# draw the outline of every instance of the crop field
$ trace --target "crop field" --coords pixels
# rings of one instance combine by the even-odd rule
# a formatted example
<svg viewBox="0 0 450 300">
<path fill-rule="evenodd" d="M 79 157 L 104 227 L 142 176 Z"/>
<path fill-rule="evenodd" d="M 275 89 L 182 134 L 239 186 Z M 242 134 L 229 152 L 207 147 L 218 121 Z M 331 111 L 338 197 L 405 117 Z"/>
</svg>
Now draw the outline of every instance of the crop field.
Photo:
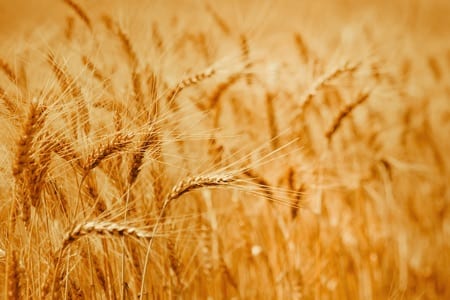
<svg viewBox="0 0 450 300">
<path fill-rule="evenodd" d="M 297 0 L 129 0 L 0 0 L 0 297 L 12 299 L 450 299 L 450 2 L 446 0 L 319 0 L 315 1 Z"/>
</svg>

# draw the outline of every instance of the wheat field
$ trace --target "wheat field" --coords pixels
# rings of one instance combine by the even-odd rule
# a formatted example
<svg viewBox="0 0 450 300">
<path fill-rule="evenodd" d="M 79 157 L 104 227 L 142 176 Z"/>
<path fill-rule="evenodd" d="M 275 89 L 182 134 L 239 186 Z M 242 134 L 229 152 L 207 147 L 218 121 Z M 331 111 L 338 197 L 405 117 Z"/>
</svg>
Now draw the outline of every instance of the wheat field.
<svg viewBox="0 0 450 300">
<path fill-rule="evenodd" d="M 186 0 L 170 1 L 0 0 L 0 262 L 1 296 L 7 299 L 450 299 L 450 18 L 450 2 L 442 0 L 357 1 L 233 0 L 228 1 Z"/>
</svg>

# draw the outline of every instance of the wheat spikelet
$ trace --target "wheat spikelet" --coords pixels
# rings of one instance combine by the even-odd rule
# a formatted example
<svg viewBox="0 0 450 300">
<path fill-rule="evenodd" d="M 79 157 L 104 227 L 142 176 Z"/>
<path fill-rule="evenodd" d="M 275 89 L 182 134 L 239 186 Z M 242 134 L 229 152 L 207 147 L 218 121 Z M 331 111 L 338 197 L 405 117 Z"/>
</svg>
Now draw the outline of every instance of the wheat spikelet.
<svg viewBox="0 0 450 300">
<path fill-rule="evenodd" d="M 74 11 L 89 29 L 90 30 L 92 31 L 92 26 L 90 18 L 88 16 L 84 10 L 78 4 L 71 0 L 62 0 L 62 1 L 74 10 Z"/>
<path fill-rule="evenodd" d="M 47 60 L 49 63 L 57 79 L 59 84 L 61 85 L 61 89 L 64 91 L 69 91 L 71 88 L 71 83 L 69 79 L 66 75 L 65 70 L 63 70 L 63 68 L 59 66 L 53 53 L 49 52 L 47 56 Z"/>
<path fill-rule="evenodd" d="M 11 67 L 12 66 L 9 66 L 7 62 L 0 58 L 0 67 L 1 69 L 5 74 L 11 82 L 15 84 L 18 83 L 18 78 L 16 74 Z"/>
<path fill-rule="evenodd" d="M 152 26 L 152 38 L 154 43 L 159 51 L 162 52 L 164 51 L 164 45 L 163 38 L 158 27 L 158 25 L 157 23 L 153 23 Z"/>
<path fill-rule="evenodd" d="M 170 265 L 170 267 L 173 272 L 173 276 L 175 280 L 175 288 L 174 286 L 175 291 L 174 291 L 176 296 L 179 296 L 179 294 L 183 284 L 183 281 L 181 277 L 182 275 L 182 269 L 183 267 L 177 255 L 174 242 L 170 239 L 168 239 L 167 243 L 168 257 Z"/>
<path fill-rule="evenodd" d="M 46 274 L 45 280 L 41 288 L 40 295 L 42 299 L 46 299 L 49 294 L 53 298 L 60 293 L 62 279 L 62 275 L 59 269 L 60 267 L 62 255 L 62 251 L 60 251 L 60 256 L 54 255 L 49 265 L 48 270 Z"/>
<path fill-rule="evenodd" d="M 133 155 L 130 170 L 128 177 L 128 181 L 131 186 L 135 181 L 140 172 L 140 171 L 143 161 L 145 154 L 150 147 L 156 143 L 160 142 L 159 141 L 157 133 L 153 130 L 152 130 L 146 134 L 140 146 L 139 147 L 137 152 Z"/>
<path fill-rule="evenodd" d="M 132 226 L 123 225 L 116 223 L 112 222 L 100 221 L 88 221 L 88 222 L 77 224 L 67 235 L 63 242 L 62 250 L 66 249 L 69 245 L 73 243 L 79 239 L 85 236 L 92 234 L 103 236 L 111 235 L 120 236 L 129 236 L 134 237 L 140 239 L 150 239 L 154 237 L 153 233 L 146 231 L 140 229 Z"/>
<path fill-rule="evenodd" d="M 245 170 L 243 174 L 248 177 L 250 178 L 260 186 L 263 190 L 267 197 L 267 199 L 272 200 L 274 199 L 272 191 L 270 187 L 270 184 L 266 181 L 267 180 L 258 174 L 253 170 L 249 168 Z"/>
<path fill-rule="evenodd" d="M 269 128 L 269 132 L 272 146 L 272 150 L 278 149 L 280 141 L 279 143 L 278 129 L 276 117 L 274 107 L 274 100 L 275 96 L 271 93 L 267 93 L 266 96 L 266 109 Z"/>
<path fill-rule="evenodd" d="M 232 174 L 213 174 L 209 175 L 204 175 L 189 177 L 181 181 L 173 187 L 169 194 L 166 197 L 166 203 L 169 203 L 174 200 L 186 193 L 195 190 L 205 187 L 211 187 L 225 185 L 231 183 L 236 180 Z"/>
<path fill-rule="evenodd" d="M 12 99 L 10 99 L 4 90 L 0 87 L 0 98 L 4 104 L 6 108 L 11 115 L 13 115 L 15 114 L 17 110 L 17 106 Z"/>
<path fill-rule="evenodd" d="M 91 207 L 95 208 L 95 212 L 98 216 L 99 215 L 105 211 L 106 211 L 107 207 L 105 202 L 103 198 L 99 195 L 97 184 L 95 177 L 90 174 L 86 177 L 86 181 L 85 190 L 88 196 L 95 202 L 91 204 Z"/>
<path fill-rule="evenodd" d="M 64 32 L 65 38 L 69 41 L 71 41 L 73 37 L 74 25 L 75 21 L 73 17 L 67 17 L 66 20 L 65 28 Z"/>
<path fill-rule="evenodd" d="M 153 156 L 155 162 L 150 171 L 152 180 L 153 180 L 152 184 L 153 192 L 153 200 L 158 212 L 160 212 L 163 210 L 164 202 L 164 190 L 165 188 L 163 180 L 166 170 L 162 157 L 158 153 L 158 148 Z"/>
<path fill-rule="evenodd" d="M 144 96 L 142 91 L 141 82 L 141 76 L 139 72 L 133 71 L 132 74 L 132 80 L 133 86 L 134 98 L 136 102 L 139 106 L 140 107 L 145 110 L 145 106 L 143 106 L 144 100 Z"/>
<path fill-rule="evenodd" d="M 139 64 L 137 55 L 134 49 L 128 36 L 109 16 L 106 15 L 101 18 L 109 31 L 117 35 L 122 45 L 123 49 L 129 60 L 130 65 L 132 68 L 132 70 L 136 70 Z"/>
<path fill-rule="evenodd" d="M 93 107 L 100 108 L 107 110 L 107 111 L 115 113 L 116 112 L 122 116 L 130 116 L 131 114 L 129 110 L 126 105 L 115 99 L 105 98 L 93 103 Z"/>
<path fill-rule="evenodd" d="M 250 72 L 253 65 L 253 64 L 250 59 L 250 50 L 247 37 L 243 34 L 240 37 L 240 39 L 241 53 L 244 64 L 244 70 L 246 73 L 246 80 L 249 85 L 252 83 L 252 75 Z"/>
<path fill-rule="evenodd" d="M 231 30 L 224 19 L 208 4 L 206 4 L 206 9 L 218 26 L 222 31 L 225 35 L 231 35 Z"/>
<path fill-rule="evenodd" d="M 17 153 L 13 168 L 13 175 L 16 177 L 20 175 L 26 167 L 30 160 L 30 153 L 33 139 L 36 133 L 42 128 L 44 121 L 43 115 L 45 110 L 38 103 L 37 99 L 33 99 L 30 104 L 29 112 L 26 120 L 23 126 L 22 134 L 17 144 Z"/>
<path fill-rule="evenodd" d="M 294 198 L 291 205 L 291 218 L 292 220 L 296 219 L 300 207 L 300 203 L 301 201 L 306 188 L 305 184 L 303 183 L 298 187 L 295 181 L 295 172 L 293 168 L 289 168 L 287 178 L 288 182 L 288 186 L 291 191 L 296 191 L 293 195 Z"/>
<path fill-rule="evenodd" d="M 29 173 L 29 177 L 27 181 L 30 194 L 30 198 L 31 204 L 35 207 L 37 207 L 39 203 L 39 199 L 45 183 L 46 181 L 47 174 L 51 160 L 51 154 L 57 145 L 52 141 L 48 133 L 43 135 L 41 143 L 43 143 L 37 152 L 38 158 L 32 161 L 30 161 L 29 166 L 30 171 Z"/>
<path fill-rule="evenodd" d="M 361 64 L 356 64 L 352 65 L 346 62 L 343 66 L 340 66 L 323 75 L 318 78 L 302 96 L 300 100 L 301 110 L 303 112 L 312 100 L 318 91 L 332 81 L 335 80 L 344 74 L 350 74 L 354 72 L 359 68 Z"/>
<path fill-rule="evenodd" d="M 150 70 L 149 73 L 150 73 L 148 77 L 147 76 L 146 84 L 148 89 L 148 93 L 150 97 L 151 101 L 152 109 L 150 109 L 150 116 L 154 118 L 155 117 L 157 113 L 157 109 L 158 101 L 157 102 L 158 94 L 158 78 L 156 73 Z"/>
<path fill-rule="evenodd" d="M 356 101 L 348 105 L 343 109 L 341 110 L 339 114 L 335 119 L 332 125 L 327 131 L 324 136 L 330 141 L 335 133 L 339 128 L 343 120 L 344 119 L 357 107 L 363 103 L 369 98 L 370 94 L 371 93 L 366 93 L 359 95 Z"/>
<path fill-rule="evenodd" d="M 214 91 L 209 98 L 208 104 L 207 107 L 209 109 L 216 107 L 222 95 L 235 83 L 243 76 L 242 73 L 237 73 L 230 75 L 227 79 L 227 80 L 217 86 Z"/>
<path fill-rule="evenodd" d="M 430 69 L 431 70 L 435 80 L 438 81 L 440 81 L 442 74 L 439 64 L 438 60 L 434 57 L 429 57 L 427 62 Z"/>
<path fill-rule="evenodd" d="M 220 163 L 223 159 L 224 149 L 223 145 L 220 144 L 214 136 L 212 136 L 208 141 L 208 153 L 213 159 L 214 166 L 215 165 L 219 165 Z"/>
<path fill-rule="evenodd" d="M 137 55 L 132 46 L 130 39 L 120 27 L 118 27 L 117 33 L 122 43 L 123 48 L 129 59 L 132 67 L 134 68 L 132 69 L 136 69 L 138 65 L 138 60 Z"/>
<path fill-rule="evenodd" d="M 85 293 L 84 292 L 80 286 L 74 280 L 70 280 L 69 285 L 70 283 L 70 291 L 71 293 L 69 297 L 71 297 L 71 299 L 80 299 L 78 300 L 86 299 Z M 109 299 L 113 298 L 109 295 L 107 295 L 111 297 Z"/>
<path fill-rule="evenodd" d="M 86 67 L 99 82 L 103 85 L 105 89 L 111 92 L 112 92 L 112 87 L 111 80 L 105 76 L 103 74 L 93 62 L 85 55 L 82 56 L 82 61 L 83 63 Z"/>
<path fill-rule="evenodd" d="M 79 166 L 81 166 L 81 159 L 80 155 L 76 150 L 73 145 L 68 139 L 61 135 L 60 135 L 55 142 L 55 146 L 52 150 L 58 155 L 69 162 L 72 162 Z"/>
<path fill-rule="evenodd" d="M 300 33 L 296 33 L 294 36 L 295 43 L 299 52 L 302 62 L 306 64 L 309 60 L 309 51 Z"/>
<path fill-rule="evenodd" d="M 299 300 L 304 298 L 304 281 L 301 272 L 301 270 L 297 269 L 296 269 L 292 271 L 292 278 L 290 284 L 291 282 L 292 295 L 291 293 L 292 298 L 291 299 Z"/>
<path fill-rule="evenodd" d="M 120 133 L 114 136 L 111 140 L 105 143 L 100 145 L 89 154 L 86 159 L 82 166 L 85 171 L 88 171 L 98 166 L 102 161 L 110 156 L 115 153 L 120 151 L 130 144 L 134 137 L 133 133 L 124 134 Z"/>
<path fill-rule="evenodd" d="M 20 277 L 20 272 L 19 270 L 20 266 L 18 255 L 16 250 L 8 251 L 7 259 L 8 257 L 6 274 L 7 278 L 6 283 L 6 299 L 20 299 L 21 292 L 20 285 L 21 278 Z"/>
<path fill-rule="evenodd" d="M 197 84 L 202 81 L 213 76 L 216 72 L 214 69 L 209 69 L 205 71 L 194 75 L 183 80 L 177 84 L 175 88 L 174 88 L 169 92 L 167 96 L 167 101 L 168 99 L 169 103 L 173 103 L 177 95 L 184 89 Z"/>
<path fill-rule="evenodd" d="M 213 264 L 211 244 L 212 244 L 211 237 L 211 233 L 212 229 L 210 224 L 206 218 L 201 218 L 200 232 L 199 237 L 200 246 L 201 262 L 202 271 L 206 278 L 210 279 L 213 271 Z"/>
</svg>

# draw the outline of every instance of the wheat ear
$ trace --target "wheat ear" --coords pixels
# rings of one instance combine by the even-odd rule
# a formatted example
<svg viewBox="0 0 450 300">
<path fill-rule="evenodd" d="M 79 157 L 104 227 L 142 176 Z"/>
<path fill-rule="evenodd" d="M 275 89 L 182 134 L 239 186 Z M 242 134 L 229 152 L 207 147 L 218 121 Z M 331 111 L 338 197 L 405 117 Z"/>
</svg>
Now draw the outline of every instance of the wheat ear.
<svg viewBox="0 0 450 300">
<path fill-rule="evenodd" d="M 9 252 L 7 256 L 8 258 L 8 262 L 6 268 L 7 268 L 6 273 L 7 277 L 6 282 L 6 293 L 7 299 L 20 299 L 20 273 L 19 268 L 20 268 L 19 264 L 18 255 L 16 250 L 12 250 L 7 252 Z"/>
<path fill-rule="evenodd" d="M 0 58 L 0 68 L 5 74 L 12 83 L 16 84 L 18 81 L 17 75 L 13 70 L 12 68 L 7 62 Z"/>
<path fill-rule="evenodd" d="M 240 37 L 240 41 L 241 53 L 244 65 L 244 69 L 246 73 L 246 80 L 249 85 L 252 83 L 252 75 L 250 72 L 253 65 L 253 64 L 250 59 L 250 49 L 247 37 L 243 34 Z"/>
<path fill-rule="evenodd" d="M 206 187 L 210 187 L 226 185 L 236 180 L 232 174 L 210 174 L 212 175 L 195 176 L 184 179 L 174 186 L 167 196 L 165 202 L 164 207 L 166 207 L 174 200 L 180 197 L 184 194 L 191 191 Z"/>
<path fill-rule="evenodd" d="M 13 169 L 13 175 L 17 176 L 22 173 L 24 169 L 29 162 L 30 157 L 30 153 L 32 145 L 32 141 L 36 133 L 40 130 L 43 125 L 44 121 L 42 117 L 44 113 L 44 109 L 39 105 L 37 99 L 33 99 L 31 102 L 29 111 L 27 119 L 23 126 L 23 131 L 20 139 L 18 143 L 17 155 Z"/>
<path fill-rule="evenodd" d="M 303 62 L 304 63 L 306 64 L 308 62 L 309 58 L 309 51 L 307 47 L 305 42 L 300 33 L 296 33 L 294 36 L 295 43 L 299 52 L 299 54 Z"/>
<path fill-rule="evenodd" d="M 135 135 L 131 133 L 127 134 L 120 133 L 115 135 L 113 139 L 104 144 L 100 145 L 98 148 L 93 150 L 88 156 L 86 160 L 82 165 L 83 168 L 86 172 L 98 166 L 100 162 L 107 158 L 116 152 L 120 151 L 130 144 L 134 136 Z"/>
<path fill-rule="evenodd" d="M 62 251 L 66 248 L 72 243 L 81 238 L 87 235 L 94 234 L 104 236 L 108 235 L 121 236 L 127 236 L 134 237 L 140 239 L 151 239 L 154 235 L 153 233 L 131 226 L 118 224 L 118 223 L 102 221 L 103 222 L 95 221 L 89 221 L 87 222 L 78 224 L 69 232 L 63 242 Z"/>
<path fill-rule="evenodd" d="M 6 108 L 11 115 L 15 114 L 17 110 L 17 105 L 7 94 L 5 90 L 3 90 L 0 86 L 0 99 L 4 104 Z"/>
<path fill-rule="evenodd" d="M 326 137 L 330 142 L 333 136 L 339 128 L 342 122 L 355 108 L 363 103 L 368 99 L 370 94 L 369 93 L 365 93 L 360 95 L 359 95 L 356 101 L 348 105 L 343 109 L 341 110 L 339 114 L 335 119 L 332 125 L 329 129 L 325 134 Z"/>
<path fill-rule="evenodd" d="M 160 142 L 159 141 L 157 134 L 157 133 L 152 130 L 145 135 L 143 140 L 140 146 L 139 147 L 138 152 L 133 155 L 129 174 L 128 179 L 129 184 L 131 185 L 134 183 L 138 176 L 140 172 L 145 154 L 150 147 L 156 143 Z"/>
<path fill-rule="evenodd" d="M 86 13 L 82 8 L 82 7 L 78 5 L 78 4 L 71 0 L 63 0 L 64 4 L 65 3 L 74 10 L 74 11 L 91 31 L 92 31 L 92 24 L 90 19 Z"/>
<path fill-rule="evenodd" d="M 208 4 L 206 4 L 206 8 L 207 12 L 211 15 L 213 19 L 224 34 L 228 36 L 231 35 L 231 30 L 230 28 L 224 19 Z"/>
<path fill-rule="evenodd" d="M 202 81 L 213 76 L 216 72 L 214 69 L 209 69 L 205 71 L 194 75 L 185 79 L 184 79 L 175 86 L 168 94 L 167 99 L 169 102 L 173 102 L 177 94 L 178 94 L 184 89 L 197 84 Z"/>
</svg>

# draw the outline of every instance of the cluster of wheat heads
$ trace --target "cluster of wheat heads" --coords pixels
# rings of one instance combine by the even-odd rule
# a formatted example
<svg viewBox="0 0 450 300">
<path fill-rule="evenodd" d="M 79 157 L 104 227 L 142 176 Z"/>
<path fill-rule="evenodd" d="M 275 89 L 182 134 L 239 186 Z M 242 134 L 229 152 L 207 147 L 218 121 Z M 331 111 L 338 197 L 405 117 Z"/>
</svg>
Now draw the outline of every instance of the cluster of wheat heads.
<svg viewBox="0 0 450 300">
<path fill-rule="evenodd" d="M 449 154 L 450 148 L 450 45 L 439 38 L 449 33 L 439 12 L 450 12 L 444 1 L 426 7 L 423 0 L 372 5 L 356 1 L 279 2 L 239 1 L 149 1 L 109 2 L 107 7 L 82 1 L 54 1 L 58 15 L 53 22 L 17 35 L 0 51 L 0 175 L 0 225 L 0 295 L 10 299 L 321 299 L 449 298 L 450 267 Z"/>
</svg>

